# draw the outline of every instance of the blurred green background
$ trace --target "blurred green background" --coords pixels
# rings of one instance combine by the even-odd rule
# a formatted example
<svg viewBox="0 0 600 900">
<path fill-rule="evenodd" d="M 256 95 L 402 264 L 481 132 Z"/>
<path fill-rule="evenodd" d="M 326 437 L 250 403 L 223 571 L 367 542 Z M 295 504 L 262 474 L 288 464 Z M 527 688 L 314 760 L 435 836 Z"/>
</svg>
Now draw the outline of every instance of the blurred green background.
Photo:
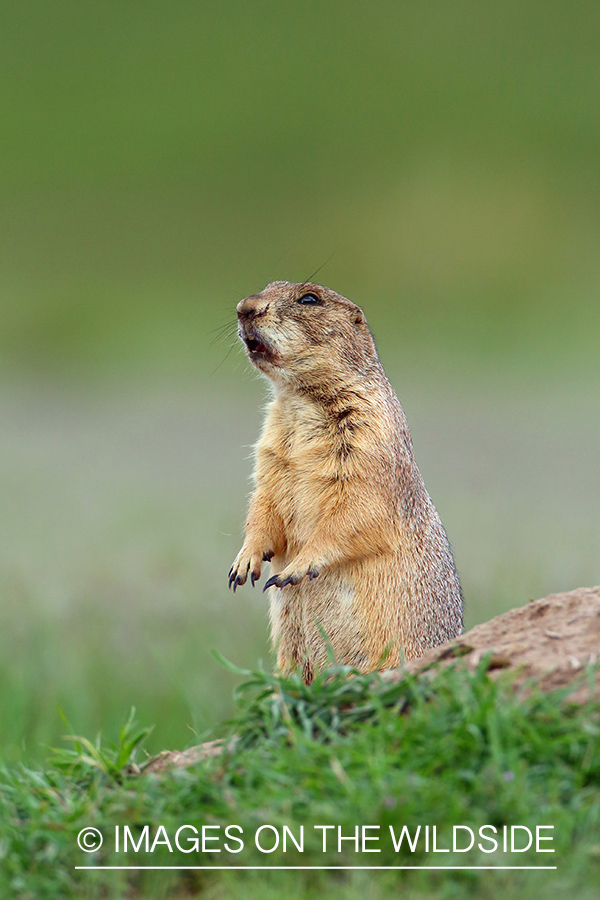
<svg viewBox="0 0 600 900">
<path fill-rule="evenodd" d="M 304 280 L 325 263 L 316 278 L 363 306 L 411 426 L 419 465 L 453 543 L 465 593 L 467 626 L 533 597 L 600 581 L 599 344 L 600 318 L 600 6 L 584 2 L 375 2 L 188 2 L 18 3 L 7 0 L 0 9 L 0 315 L 0 690 L 0 758 L 41 758 L 66 730 L 59 709 L 78 733 L 111 732 L 134 704 L 143 723 L 157 723 L 150 749 L 188 745 L 229 712 L 233 679 L 209 654 L 212 646 L 240 665 L 270 664 L 265 601 L 258 589 L 228 593 L 225 576 L 239 546 L 250 472 L 249 447 L 257 436 L 265 390 L 228 332 L 238 300 L 273 279 Z"/>
</svg>

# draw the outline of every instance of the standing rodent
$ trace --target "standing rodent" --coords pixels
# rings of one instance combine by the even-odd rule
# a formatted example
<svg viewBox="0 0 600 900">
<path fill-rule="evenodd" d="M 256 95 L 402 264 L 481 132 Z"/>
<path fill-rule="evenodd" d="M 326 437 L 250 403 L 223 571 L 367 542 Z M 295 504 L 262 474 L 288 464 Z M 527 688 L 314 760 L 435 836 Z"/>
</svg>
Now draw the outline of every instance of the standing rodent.
<svg viewBox="0 0 600 900">
<path fill-rule="evenodd" d="M 252 363 L 271 381 L 274 393 L 256 449 L 255 488 L 250 502 L 244 543 L 229 573 L 229 587 L 259 580 L 263 561 L 271 561 L 273 574 L 264 587 L 270 589 L 271 634 L 280 670 L 285 673 L 299 667 L 307 684 L 328 663 L 326 634 L 338 662 L 363 671 L 392 667 L 456 636 L 462 629 L 461 589 L 447 536 L 414 460 L 412 444 L 403 410 L 384 372 L 362 309 L 329 289 L 312 283 L 275 282 L 238 304 L 239 333 Z"/>
</svg>

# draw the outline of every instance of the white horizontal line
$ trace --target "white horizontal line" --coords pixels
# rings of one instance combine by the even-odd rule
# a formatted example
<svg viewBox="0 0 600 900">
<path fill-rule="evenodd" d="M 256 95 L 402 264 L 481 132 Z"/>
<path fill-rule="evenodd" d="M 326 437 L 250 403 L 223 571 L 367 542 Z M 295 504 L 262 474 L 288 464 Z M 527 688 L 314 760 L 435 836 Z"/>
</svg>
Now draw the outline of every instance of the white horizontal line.
<svg viewBox="0 0 600 900">
<path fill-rule="evenodd" d="M 363 870 L 556 870 L 558 866 L 334 866 L 247 866 L 243 865 L 235 866 L 219 866 L 215 865 L 199 866 L 132 866 L 128 865 L 116 866 L 108 865 L 106 866 L 75 866 L 76 870 L 269 870 L 350 870 L 354 869 Z"/>
</svg>

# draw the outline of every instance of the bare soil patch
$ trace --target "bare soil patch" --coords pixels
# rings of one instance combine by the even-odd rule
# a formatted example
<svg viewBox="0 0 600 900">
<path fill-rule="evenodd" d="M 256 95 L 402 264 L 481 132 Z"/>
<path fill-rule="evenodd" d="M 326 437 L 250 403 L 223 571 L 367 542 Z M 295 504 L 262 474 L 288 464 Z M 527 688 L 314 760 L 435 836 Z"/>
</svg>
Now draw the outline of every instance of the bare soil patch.
<svg viewBox="0 0 600 900">
<path fill-rule="evenodd" d="M 510 670 L 514 672 L 514 685 L 519 686 L 532 678 L 539 689 L 545 692 L 571 684 L 575 680 L 581 680 L 583 684 L 568 696 L 574 702 L 582 702 L 589 694 L 590 685 L 600 686 L 600 672 L 596 671 L 589 682 L 581 678 L 586 668 L 600 660 L 600 586 L 551 595 L 506 612 L 485 623 L 479 624 L 453 641 L 429 651 L 426 655 L 409 663 L 403 668 L 393 669 L 384 673 L 385 678 L 392 681 L 401 680 L 405 671 L 416 673 L 438 665 L 456 664 L 458 660 L 469 669 L 474 669 L 485 655 L 489 655 L 490 672 Z"/>
</svg>

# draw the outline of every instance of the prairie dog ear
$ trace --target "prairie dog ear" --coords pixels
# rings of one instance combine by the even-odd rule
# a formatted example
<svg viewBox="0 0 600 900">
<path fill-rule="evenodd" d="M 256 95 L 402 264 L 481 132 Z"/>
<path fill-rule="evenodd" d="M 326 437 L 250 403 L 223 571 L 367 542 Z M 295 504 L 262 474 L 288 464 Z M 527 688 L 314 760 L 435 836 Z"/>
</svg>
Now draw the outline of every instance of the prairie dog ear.
<svg viewBox="0 0 600 900">
<path fill-rule="evenodd" d="M 354 313 L 354 324 L 359 325 L 364 324 L 366 321 L 364 314 L 361 308 L 355 306 Z"/>
</svg>

